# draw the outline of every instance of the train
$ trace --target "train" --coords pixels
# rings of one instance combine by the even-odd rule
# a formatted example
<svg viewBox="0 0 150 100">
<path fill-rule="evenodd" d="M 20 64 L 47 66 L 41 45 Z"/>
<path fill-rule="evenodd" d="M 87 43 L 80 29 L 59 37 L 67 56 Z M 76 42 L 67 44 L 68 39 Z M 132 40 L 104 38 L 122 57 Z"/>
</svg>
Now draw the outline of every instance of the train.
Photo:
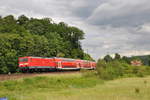
<svg viewBox="0 0 150 100">
<path fill-rule="evenodd" d="M 23 57 L 19 57 L 18 61 L 19 63 L 19 67 L 20 71 L 25 72 L 34 71 L 32 72 L 37 71 L 43 71 L 58 70 L 73 70 L 88 69 L 95 69 L 96 67 L 96 62 L 94 61 L 85 60 L 75 59 L 68 58 L 54 57 L 49 57 L 51 58 L 45 57 L 38 57 L 27 56 Z"/>
</svg>

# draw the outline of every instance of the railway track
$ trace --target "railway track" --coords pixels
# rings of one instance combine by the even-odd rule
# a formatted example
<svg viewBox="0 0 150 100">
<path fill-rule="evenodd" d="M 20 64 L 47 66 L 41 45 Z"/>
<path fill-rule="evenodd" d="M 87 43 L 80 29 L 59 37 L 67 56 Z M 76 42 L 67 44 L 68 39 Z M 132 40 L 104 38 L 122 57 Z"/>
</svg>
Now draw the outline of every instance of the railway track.
<svg viewBox="0 0 150 100">
<path fill-rule="evenodd" d="M 62 71 L 58 72 L 48 72 L 34 73 L 20 73 L 6 74 L 0 74 L 0 81 L 9 80 L 13 80 L 21 78 L 29 77 L 40 76 L 48 75 L 61 74 L 67 74 L 71 73 L 69 74 L 74 73 L 79 73 L 79 71 Z"/>
</svg>

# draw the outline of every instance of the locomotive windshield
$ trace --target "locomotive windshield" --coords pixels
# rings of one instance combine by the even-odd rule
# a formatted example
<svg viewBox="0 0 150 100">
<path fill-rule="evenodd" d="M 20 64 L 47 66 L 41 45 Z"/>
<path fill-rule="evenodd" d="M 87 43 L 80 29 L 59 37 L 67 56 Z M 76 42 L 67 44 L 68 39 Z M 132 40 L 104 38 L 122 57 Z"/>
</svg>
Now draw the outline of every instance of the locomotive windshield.
<svg viewBox="0 0 150 100">
<path fill-rule="evenodd" d="M 21 57 L 20 62 L 27 62 L 28 60 L 28 58 L 22 58 Z"/>
</svg>

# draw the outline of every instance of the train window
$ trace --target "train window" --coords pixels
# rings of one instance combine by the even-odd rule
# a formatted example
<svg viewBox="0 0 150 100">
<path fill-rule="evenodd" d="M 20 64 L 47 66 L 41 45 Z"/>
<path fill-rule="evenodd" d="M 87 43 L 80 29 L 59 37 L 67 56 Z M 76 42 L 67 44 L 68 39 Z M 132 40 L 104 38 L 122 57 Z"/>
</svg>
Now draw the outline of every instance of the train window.
<svg viewBox="0 0 150 100">
<path fill-rule="evenodd" d="M 76 60 L 72 59 L 63 59 L 63 61 L 65 61 L 72 62 Z"/>
<path fill-rule="evenodd" d="M 21 57 L 20 62 L 27 62 L 28 60 L 28 58 L 22 58 Z"/>
</svg>

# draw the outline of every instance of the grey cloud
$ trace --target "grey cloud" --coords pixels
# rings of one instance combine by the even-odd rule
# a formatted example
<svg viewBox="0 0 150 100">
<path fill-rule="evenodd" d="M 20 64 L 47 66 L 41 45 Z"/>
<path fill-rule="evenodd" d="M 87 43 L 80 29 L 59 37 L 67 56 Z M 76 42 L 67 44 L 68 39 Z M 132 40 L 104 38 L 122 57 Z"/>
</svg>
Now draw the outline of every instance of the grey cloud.
<svg viewBox="0 0 150 100">
<path fill-rule="evenodd" d="M 122 1 L 118 0 L 107 0 L 109 1 L 102 3 L 104 4 L 99 5 L 99 7 L 95 9 L 95 10 L 91 16 L 86 20 L 90 21 L 88 22 L 95 25 L 109 25 L 115 27 L 125 27 L 123 26 L 129 27 L 133 26 L 136 27 L 136 26 L 144 24 L 145 22 L 149 22 L 150 20 L 150 11 L 149 13 L 150 7 L 150 1 L 146 0 L 126 0 Z"/>
<path fill-rule="evenodd" d="M 62 0 L 58 2 L 59 1 L 47 0 L 23 0 L 25 1 L 19 0 L 2 0 L 0 4 L 0 8 L 3 7 L 5 7 L 5 15 L 10 13 L 14 13 L 20 15 L 18 14 L 22 13 L 32 14 L 28 16 L 34 15 L 49 16 L 51 16 L 65 14 L 69 11 L 67 11 L 68 5 L 67 0 Z"/>
<path fill-rule="evenodd" d="M 136 28 L 131 29 L 123 28 L 122 29 L 118 28 L 113 28 L 114 27 L 110 28 L 100 29 L 96 31 L 100 33 L 94 33 L 92 36 L 91 34 L 86 36 L 87 38 L 87 40 L 84 40 L 83 44 L 82 44 L 84 48 L 89 49 L 89 51 L 92 55 L 93 56 L 97 59 L 101 56 L 105 55 L 109 53 L 109 54 L 113 54 L 117 52 L 118 53 L 124 54 L 125 52 L 129 52 L 139 50 L 150 50 L 149 44 L 150 42 L 149 37 L 150 39 L 150 33 L 149 35 L 145 35 L 145 33 L 139 31 L 138 32 Z M 129 54 L 130 56 L 130 53 Z"/>
<path fill-rule="evenodd" d="M 123 54 L 127 54 L 130 55 L 132 51 L 138 50 L 143 52 L 143 54 L 145 50 L 146 52 L 150 51 L 149 42 L 150 44 L 150 11 L 150 1 L 146 0 L 1 0 L 0 3 L 0 15 L 5 16 L 9 14 L 12 14 L 17 16 L 21 14 L 24 14 L 31 17 L 49 17 L 54 19 L 57 21 L 63 21 L 69 24 L 80 28 L 84 30 L 86 34 L 85 36 L 85 40 L 82 40 L 81 42 L 84 50 L 89 53 L 96 59 L 107 54 L 109 52 L 110 54 L 118 52 Z"/>
<path fill-rule="evenodd" d="M 91 17 L 91 15 L 95 9 L 96 8 L 100 5 L 98 4 L 102 4 L 100 3 L 104 2 L 104 0 L 73 0 L 73 2 L 71 4 L 70 8 L 72 8 L 72 11 L 73 15 L 77 16 L 78 17 L 85 18 L 85 19 L 89 17 L 90 15 Z"/>
</svg>

